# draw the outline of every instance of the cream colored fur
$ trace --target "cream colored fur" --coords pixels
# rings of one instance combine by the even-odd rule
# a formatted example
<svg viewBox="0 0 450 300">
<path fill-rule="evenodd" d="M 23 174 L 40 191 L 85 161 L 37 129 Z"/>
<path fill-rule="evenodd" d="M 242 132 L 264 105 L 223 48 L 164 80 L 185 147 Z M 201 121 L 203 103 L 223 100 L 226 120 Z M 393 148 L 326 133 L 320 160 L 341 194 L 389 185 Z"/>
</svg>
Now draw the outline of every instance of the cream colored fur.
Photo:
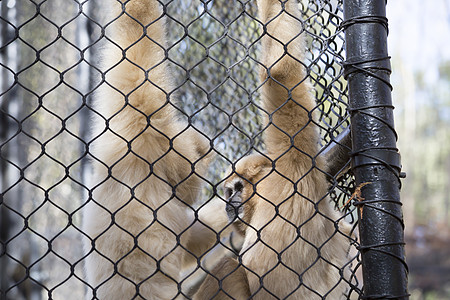
<svg viewBox="0 0 450 300">
<path fill-rule="evenodd" d="M 89 242 L 85 244 L 87 281 L 94 290 L 98 299 L 173 299 L 179 291 L 180 272 L 186 251 L 177 244 L 177 235 L 181 236 L 182 243 L 187 244 L 189 232 L 184 232 L 194 221 L 193 210 L 188 208 L 197 199 L 201 184 L 201 178 L 191 174 L 193 167 L 197 174 L 203 174 L 206 162 L 202 158 L 208 150 L 208 140 L 189 127 L 188 123 L 179 117 L 173 105 L 173 87 L 170 69 L 165 58 L 165 28 L 161 5 L 155 0 L 121 0 L 125 5 L 126 14 L 122 12 L 121 4 L 116 1 L 111 2 L 111 18 L 120 17 L 108 26 L 106 34 L 116 45 L 110 43 L 103 53 L 103 65 L 106 72 L 105 81 L 96 98 L 94 110 L 106 120 L 96 117 L 94 133 L 98 135 L 91 149 L 94 167 L 92 197 L 85 208 L 83 231 L 93 240 L 94 250 Z M 93 289 L 88 289 L 87 298 L 92 299 Z"/>
</svg>

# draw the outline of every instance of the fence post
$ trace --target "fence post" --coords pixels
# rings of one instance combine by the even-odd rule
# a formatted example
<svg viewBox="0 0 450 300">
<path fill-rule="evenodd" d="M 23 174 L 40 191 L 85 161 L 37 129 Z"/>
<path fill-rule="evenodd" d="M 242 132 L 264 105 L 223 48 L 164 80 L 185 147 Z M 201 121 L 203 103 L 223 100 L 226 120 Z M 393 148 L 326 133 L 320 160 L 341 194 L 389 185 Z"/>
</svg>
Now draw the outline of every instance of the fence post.
<svg viewBox="0 0 450 300">
<path fill-rule="evenodd" d="M 388 23 L 386 17 L 386 1 L 376 0 L 344 0 L 344 21 L 341 26 L 345 29 L 346 49 L 345 76 L 348 82 L 349 92 L 353 151 L 352 165 L 357 187 L 360 187 L 361 193 L 355 202 L 358 207 L 361 256 L 364 286 L 362 299 L 408 299 L 407 284 L 407 267 L 404 254 L 404 228 L 400 197 L 400 156 L 396 147 L 397 136 L 394 127 L 390 79 L 390 58 L 387 52 Z"/>
</svg>

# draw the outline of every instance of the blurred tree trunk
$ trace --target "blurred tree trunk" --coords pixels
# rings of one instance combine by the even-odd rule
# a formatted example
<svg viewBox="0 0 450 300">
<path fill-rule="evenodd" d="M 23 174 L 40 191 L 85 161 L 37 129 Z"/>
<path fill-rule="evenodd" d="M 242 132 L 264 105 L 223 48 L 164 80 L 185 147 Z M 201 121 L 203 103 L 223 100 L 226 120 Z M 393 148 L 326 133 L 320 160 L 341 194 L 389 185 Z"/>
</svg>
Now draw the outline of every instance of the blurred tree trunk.
<svg viewBox="0 0 450 300">
<path fill-rule="evenodd" d="M 14 269 L 7 274 L 18 286 L 8 292 L 6 299 L 42 299 L 42 286 L 54 286 L 50 273 L 60 273 L 51 255 L 47 255 L 48 251 L 44 238 L 50 235 L 57 223 L 50 212 L 53 208 L 48 195 L 63 176 L 64 170 L 60 163 L 64 161 L 64 156 L 70 156 L 71 143 L 64 140 L 61 136 L 63 131 L 61 119 L 65 119 L 79 99 L 79 95 L 71 87 L 77 82 L 76 72 L 65 72 L 74 65 L 73 61 L 77 58 L 77 51 L 66 40 L 74 44 L 76 40 L 76 25 L 67 22 L 74 17 L 76 4 L 63 1 L 49 1 L 38 4 L 34 1 L 23 0 L 14 2 L 20 39 L 15 40 L 17 80 L 15 87 L 17 94 L 13 101 L 17 108 L 14 116 L 18 121 L 17 127 L 20 131 L 16 138 L 8 144 L 17 143 L 17 152 L 10 154 L 17 156 L 14 160 L 20 169 L 21 174 L 12 190 L 15 193 L 8 192 L 7 198 L 15 198 L 7 202 L 17 213 L 13 216 L 19 225 L 9 231 L 14 238 L 10 243 L 15 247 L 8 246 L 7 252 L 19 260 L 21 264 L 14 263 Z M 40 237 L 23 228 L 23 224 L 39 233 Z M 59 36 L 62 31 L 64 40 Z M 52 143 L 52 139 L 58 142 Z"/>
<path fill-rule="evenodd" d="M 1 177 L 0 184 L 1 195 L 0 208 L 0 238 L 2 246 L 0 256 L 1 299 L 22 299 L 26 297 L 26 293 L 23 285 L 11 290 L 19 281 L 25 278 L 25 269 L 8 257 L 15 250 L 9 244 L 13 236 L 22 230 L 20 222 L 17 221 L 17 214 L 13 214 L 12 210 L 20 209 L 20 201 L 23 192 L 19 189 L 14 189 L 14 186 L 19 179 L 18 170 L 15 164 L 20 161 L 19 154 L 19 140 L 14 138 L 20 126 L 17 121 L 17 114 L 20 113 L 22 107 L 18 105 L 17 96 L 17 83 L 11 70 L 17 70 L 17 55 L 15 46 L 17 37 L 11 24 L 17 24 L 17 13 L 14 7 L 9 7 L 7 1 L 1 1 L 1 22 L 0 26 L 1 40 L 0 53 L 2 65 L 0 72 L 1 78 L 0 89 L 0 173 Z M 18 256 L 22 259 L 24 263 L 27 263 L 28 255 Z"/>
<path fill-rule="evenodd" d="M 8 73 L 4 66 L 1 70 L 0 111 L 0 174 L 1 178 L 0 185 L 1 196 L 0 203 L 0 241 L 1 245 L 0 254 L 0 281 L 0 298 L 5 300 L 6 296 L 3 294 L 10 285 L 6 270 L 9 270 L 8 261 L 5 255 L 6 251 L 5 246 L 9 236 L 8 233 L 8 229 L 11 221 L 9 209 L 5 207 L 3 202 L 4 198 L 4 192 L 8 185 L 7 172 L 8 166 L 5 159 L 8 157 L 8 147 L 4 144 L 8 136 L 9 127 L 8 116 L 8 102 L 4 96 L 8 87 Z M 5 45 L 9 38 L 8 27 L 3 20 L 7 20 L 8 8 L 5 0 L 0 3 L 1 7 L 0 26 L 0 36 L 1 40 L 0 45 L 0 58 L 2 63 L 5 64 L 7 57 L 7 49 Z"/>
<path fill-rule="evenodd" d="M 41 86 L 45 78 L 45 72 L 36 71 L 32 72 L 25 71 L 37 61 L 37 55 L 34 49 L 31 48 L 18 40 L 15 40 L 16 52 L 15 62 L 18 78 L 15 88 L 16 90 L 16 96 L 13 100 L 19 109 L 15 112 L 19 125 L 20 131 L 15 142 L 17 145 L 16 157 L 21 173 L 29 162 L 28 152 L 29 146 L 29 140 L 22 132 L 30 132 L 35 125 L 32 118 L 28 118 L 29 122 L 23 122 L 37 105 L 32 103 L 32 97 L 30 93 L 26 88 L 33 90 L 34 87 Z M 29 278 L 30 274 L 28 269 L 35 257 L 32 236 L 27 230 L 13 239 L 14 244 L 20 247 L 8 247 L 9 254 L 18 258 L 23 265 L 15 264 L 9 275 L 17 289 L 14 289 L 12 294 L 8 293 L 6 299 L 30 299 L 37 300 L 41 299 L 41 287 L 37 285 Z M 24 212 L 23 208 L 32 198 L 32 191 L 29 190 L 24 183 L 24 178 L 20 178 L 14 194 L 8 193 L 8 198 L 14 197 L 14 200 L 9 202 L 14 210 L 20 213 L 20 217 L 16 215 L 14 219 L 18 221 L 16 226 L 12 229 L 13 233 L 20 232 L 19 223 L 24 223 L 20 220 L 28 217 Z M 36 5 L 28 1 L 16 1 L 16 23 L 18 27 L 32 19 L 36 12 Z M 45 26 L 39 24 L 36 26 L 25 26 L 20 29 L 18 33 L 21 38 L 25 38 L 25 40 L 38 39 L 45 34 Z"/>
<path fill-rule="evenodd" d="M 88 72 L 88 87 L 87 91 L 83 96 L 83 105 L 84 107 L 81 112 L 80 131 L 80 136 L 83 141 L 81 152 L 86 155 L 81 164 L 81 173 L 82 183 L 86 183 L 89 182 L 90 169 L 88 167 L 88 161 L 87 144 L 90 138 L 90 130 L 91 120 L 92 94 L 101 80 L 101 77 L 98 71 L 93 67 L 89 67 Z M 105 5 L 103 1 L 91 1 L 89 4 L 87 13 L 91 19 L 88 19 L 85 24 L 83 24 L 81 29 L 82 33 L 87 35 L 87 39 L 89 43 L 89 48 L 87 52 L 88 56 L 87 57 L 90 64 L 96 67 L 99 67 L 98 63 L 99 51 L 99 45 L 98 41 L 101 31 L 99 27 L 96 23 L 103 24 L 102 13 Z"/>
</svg>

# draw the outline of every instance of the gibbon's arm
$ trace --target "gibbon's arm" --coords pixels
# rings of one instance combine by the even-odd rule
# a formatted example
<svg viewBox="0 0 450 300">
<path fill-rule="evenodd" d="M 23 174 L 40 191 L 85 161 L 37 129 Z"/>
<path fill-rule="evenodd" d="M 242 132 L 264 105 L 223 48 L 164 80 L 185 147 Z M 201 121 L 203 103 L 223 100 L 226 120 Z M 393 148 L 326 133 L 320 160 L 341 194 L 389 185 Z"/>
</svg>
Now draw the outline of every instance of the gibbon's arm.
<svg viewBox="0 0 450 300">
<path fill-rule="evenodd" d="M 347 128 L 342 132 L 327 145 L 322 148 L 320 152 L 320 156 L 323 157 L 323 161 L 327 164 L 325 169 L 326 173 L 334 178 L 338 178 L 347 171 L 350 167 L 349 161 L 350 159 L 350 153 L 352 149 L 351 136 L 350 128 Z"/>
<path fill-rule="evenodd" d="M 315 123 L 314 112 L 316 104 L 311 92 L 312 88 L 306 71 L 305 46 L 302 21 L 297 1 L 291 0 L 284 3 L 278 0 L 257 0 L 260 19 L 263 25 L 261 78 L 263 82 L 262 91 L 263 106 L 264 110 L 263 115 L 269 125 L 265 132 L 264 140 L 268 156 L 273 160 L 280 159 L 277 163 L 277 170 L 283 171 L 283 169 L 291 170 L 291 166 L 285 166 L 284 161 L 288 164 L 297 163 L 303 163 L 307 161 L 311 165 L 311 158 L 318 154 L 319 136 Z"/>
<path fill-rule="evenodd" d="M 134 297 L 149 299 L 171 299 L 177 296 L 179 289 L 180 272 L 186 252 L 177 242 L 179 236 L 183 245 L 190 237 L 186 230 L 194 221 L 193 211 L 189 207 L 198 197 L 201 186 L 201 178 L 191 172 L 202 175 L 207 161 L 202 158 L 208 150 L 208 140 L 191 128 L 177 113 L 172 100 L 173 81 L 166 57 L 165 23 L 162 6 L 158 0 L 107 0 L 111 10 L 110 20 L 114 19 L 106 29 L 108 44 L 103 51 L 103 66 L 105 81 L 96 95 L 92 153 L 94 167 L 92 197 L 84 208 L 83 227 L 90 240 L 85 243 L 87 281 L 92 288 L 88 290 L 87 298 L 91 300 L 94 295 L 99 299 L 130 299 Z"/>
</svg>

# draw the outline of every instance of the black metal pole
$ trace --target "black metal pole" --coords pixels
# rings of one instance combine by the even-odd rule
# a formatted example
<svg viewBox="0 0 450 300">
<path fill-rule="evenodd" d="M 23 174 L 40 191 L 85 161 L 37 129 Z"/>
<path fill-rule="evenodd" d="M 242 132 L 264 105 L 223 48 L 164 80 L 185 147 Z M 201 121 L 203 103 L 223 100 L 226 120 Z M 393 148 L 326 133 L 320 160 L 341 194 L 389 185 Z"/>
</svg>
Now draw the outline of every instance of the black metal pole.
<svg viewBox="0 0 450 300">
<path fill-rule="evenodd" d="M 386 17 L 386 2 L 381 0 L 344 0 L 344 21 L 342 25 L 345 31 L 347 59 L 345 65 L 345 75 L 348 81 L 350 105 L 353 153 L 352 166 L 357 186 L 362 192 L 354 203 L 358 206 L 359 217 L 360 247 L 364 286 L 362 299 L 408 299 L 407 284 L 407 267 L 404 254 L 404 228 L 400 197 L 400 157 L 396 145 L 397 137 L 394 129 L 393 110 L 391 97 L 390 72 L 390 59 L 387 52 L 387 43 L 388 25 Z"/>
</svg>

